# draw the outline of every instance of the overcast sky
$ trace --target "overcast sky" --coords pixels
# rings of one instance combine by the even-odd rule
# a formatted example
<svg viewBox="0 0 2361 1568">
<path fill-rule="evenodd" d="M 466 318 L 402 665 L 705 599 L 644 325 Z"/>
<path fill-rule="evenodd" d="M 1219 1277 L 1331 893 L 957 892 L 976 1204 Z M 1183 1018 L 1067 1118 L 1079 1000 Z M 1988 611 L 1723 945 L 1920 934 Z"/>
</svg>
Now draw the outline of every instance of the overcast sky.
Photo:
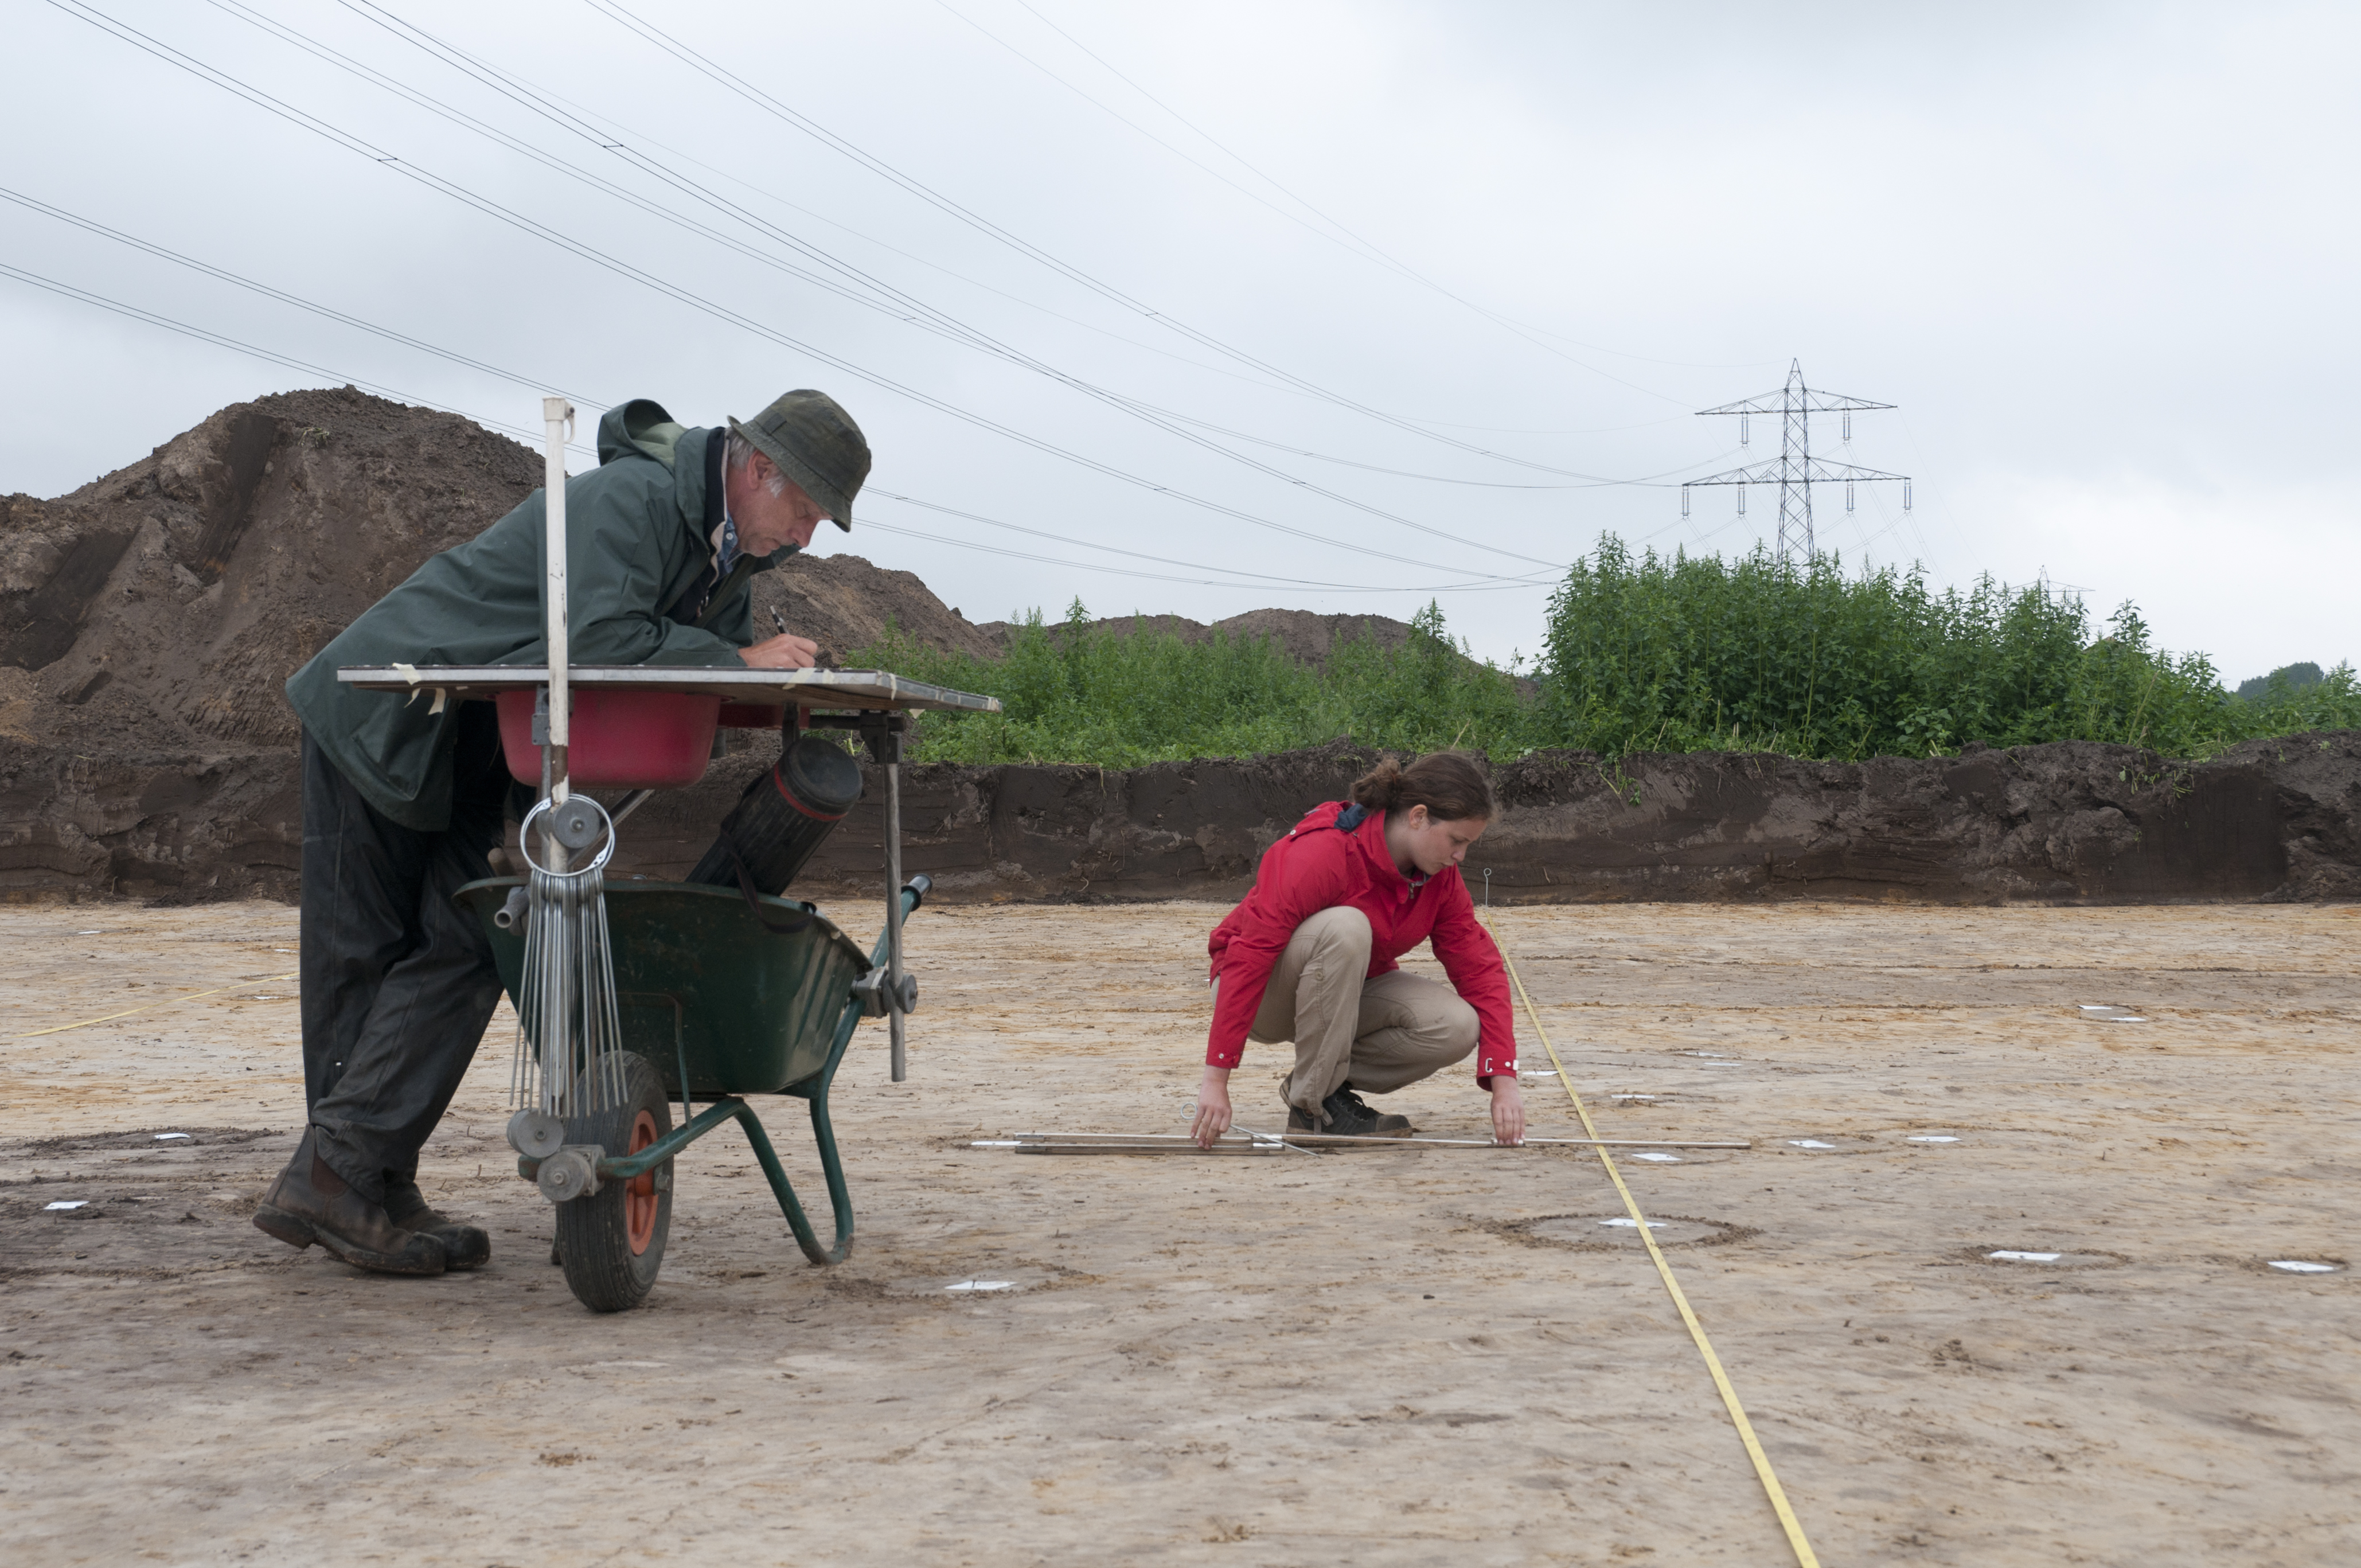
<svg viewBox="0 0 2361 1568">
<path fill-rule="evenodd" d="M 2358 12 L 2339 6 L 1229 4 L 1121 7 L 1067 0 L 868 0 L 857 5 L 430 0 L 14 0 L 0 188 L 483 367 L 460 365 L 15 203 L 0 203 L 0 265 L 319 368 L 292 369 L 0 275 L 0 489 L 57 495 L 130 461 L 232 400 L 343 379 L 524 427 L 554 389 L 585 407 L 648 395 L 693 424 L 749 416 L 783 389 L 817 385 L 848 405 L 877 454 L 852 532 L 817 543 L 916 572 L 975 620 L 1068 603 L 1215 618 L 1271 605 L 1408 616 L 1432 597 L 1483 655 L 1538 651 L 1548 584 L 1606 531 L 1664 550 L 1741 551 L 1776 528 L 1775 492 L 1697 489 L 1684 521 L 1678 480 L 1778 455 L 1777 422 L 1694 418 L 1693 411 L 1777 389 L 1796 358 L 1811 385 L 1899 406 L 1812 426 L 1816 454 L 1915 478 L 1909 514 L 1895 486 L 1818 494 L 1818 542 L 1853 562 L 1923 563 L 1938 583 L 2048 577 L 2084 589 L 2097 619 L 2134 599 L 2165 647 L 2206 652 L 2231 683 L 2293 660 L 2360 660 L 2361 492 L 2333 458 L 2352 441 Z"/>
</svg>

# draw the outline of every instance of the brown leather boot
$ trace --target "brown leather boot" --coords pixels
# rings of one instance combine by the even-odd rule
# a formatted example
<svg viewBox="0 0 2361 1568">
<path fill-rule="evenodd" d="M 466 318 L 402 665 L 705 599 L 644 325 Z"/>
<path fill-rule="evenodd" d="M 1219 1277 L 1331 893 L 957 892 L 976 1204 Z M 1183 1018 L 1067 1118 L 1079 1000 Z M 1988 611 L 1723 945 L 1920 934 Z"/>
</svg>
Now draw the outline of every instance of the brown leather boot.
<svg viewBox="0 0 2361 1568">
<path fill-rule="evenodd" d="M 267 1234 L 301 1249 L 317 1242 L 343 1261 L 371 1271 L 416 1276 L 440 1275 L 446 1268 L 444 1243 L 434 1234 L 406 1231 L 390 1221 L 384 1209 L 356 1191 L 315 1152 L 313 1133 L 308 1128 L 293 1157 L 264 1194 L 252 1223 Z"/>
<path fill-rule="evenodd" d="M 394 1224 L 406 1231 L 434 1235 L 444 1245 L 446 1270 L 461 1271 L 478 1267 L 489 1259 L 489 1234 L 475 1224 L 452 1219 L 432 1207 L 414 1180 L 389 1177 L 384 1209 Z"/>
</svg>

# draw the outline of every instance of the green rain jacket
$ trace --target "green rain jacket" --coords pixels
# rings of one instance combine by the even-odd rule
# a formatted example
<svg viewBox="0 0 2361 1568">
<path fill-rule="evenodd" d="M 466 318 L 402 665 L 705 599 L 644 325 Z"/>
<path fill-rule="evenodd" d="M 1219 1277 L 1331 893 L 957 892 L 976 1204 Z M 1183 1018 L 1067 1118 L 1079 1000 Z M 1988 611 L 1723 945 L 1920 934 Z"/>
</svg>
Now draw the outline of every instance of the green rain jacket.
<svg viewBox="0 0 2361 1568">
<path fill-rule="evenodd" d="M 434 556 L 341 633 L 287 682 L 286 694 L 312 739 L 379 812 L 415 831 L 441 831 L 449 824 L 457 703 L 435 714 L 425 696 L 362 691 L 337 683 L 339 666 L 541 664 L 545 661 L 545 492 L 538 490 L 478 537 Z M 723 514 L 716 477 L 725 430 L 684 428 L 653 400 L 636 400 L 608 411 L 597 432 L 600 466 L 566 481 L 569 656 L 574 664 L 743 667 L 737 650 L 753 641 L 750 578 L 795 553 L 791 545 L 767 557 L 741 557 L 708 598 L 698 625 L 686 624 L 693 590 L 715 562 L 710 534 Z"/>
</svg>

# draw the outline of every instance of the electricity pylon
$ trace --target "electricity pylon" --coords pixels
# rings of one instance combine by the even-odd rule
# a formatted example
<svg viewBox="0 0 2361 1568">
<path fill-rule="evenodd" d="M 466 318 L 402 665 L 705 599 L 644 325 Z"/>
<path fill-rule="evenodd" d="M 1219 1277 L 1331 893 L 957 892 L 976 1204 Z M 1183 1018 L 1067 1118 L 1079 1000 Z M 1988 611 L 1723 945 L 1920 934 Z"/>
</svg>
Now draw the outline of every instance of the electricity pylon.
<svg viewBox="0 0 2361 1568">
<path fill-rule="evenodd" d="M 1777 483 L 1779 489 L 1778 555 L 1784 561 L 1793 546 L 1800 545 L 1806 565 L 1814 555 L 1812 484 L 1842 481 L 1846 488 L 1846 511 L 1853 511 L 1856 482 L 1894 481 L 1903 484 L 1903 510 L 1912 510 L 1910 477 L 1813 459 L 1810 454 L 1809 414 L 1814 411 L 1843 413 L 1844 440 L 1850 444 L 1851 412 L 1889 409 L 1894 406 L 1806 388 L 1797 361 L 1791 361 L 1790 376 L 1781 390 L 1702 411 L 1699 416 L 1739 416 L 1741 443 L 1749 444 L 1749 418 L 1756 413 L 1780 415 L 1783 424 L 1782 455 L 1778 459 L 1686 482 L 1682 488 L 1682 514 L 1689 515 L 1688 489 L 1695 486 L 1740 486 L 1738 511 L 1744 515 L 1746 485 Z"/>
</svg>

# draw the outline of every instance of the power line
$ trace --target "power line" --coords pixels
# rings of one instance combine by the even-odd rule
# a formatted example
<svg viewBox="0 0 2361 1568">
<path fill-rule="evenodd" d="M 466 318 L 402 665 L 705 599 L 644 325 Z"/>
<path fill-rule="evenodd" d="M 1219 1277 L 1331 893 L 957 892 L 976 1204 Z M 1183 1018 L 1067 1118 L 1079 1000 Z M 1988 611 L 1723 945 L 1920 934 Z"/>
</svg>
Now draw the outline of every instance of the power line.
<svg viewBox="0 0 2361 1568">
<path fill-rule="evenodd" d="M 0 271 L 31 286 L 203 342 L 358 389 L 394 400 L 459 415 L 486 426 L 504 430 L 534 444 L 544 440 L 546 431 L 514 425 L 298 359 L 1 262 Z M 569 443 L 569 450 L 595 457 L 594 448 Z"/>
<path fill-rule="evenodd" d="M 1451 533 L 1316 484 L 1168 422 L 1179 417 L 1170 411 L 1087 382 L 1001 343 L 885 283 L 835 259 L 784 230 L 777 230 L 750 212 L 687 184 L 655 164 L 610 141 L 555 113 L 520 82 L 502 85 L 499 71 L 407 24 L 378 21 L 381 27 L 515 100 L 631 163 L 700 201 L 719 207 L 809 257 L 886 296 L 892 303 L 884 303 L 754 249 L 700 223 L 650 202 L 565 160 L 552 157 L 477 118 L 405 85 L 367 65 L 269 19 L 260 17 L 236 0 L 210 0 L 216 5 L 345 69 L 549 167 L 617 196 L 647 212 L 721 244 L 752 258 L 775 267 L 851 302 L 882 311 L 899 319 L 1044 375 L 1194 444 L 1248 468 L 1366 514 L 1463 546 L 1554 569 L 1558 564 Z M 556 232 L 525 219 L 522 224 L 547 238 Z M 430 181 L 456 192 L 462 189 L 430 175 Z M 499 214 L 515 222 L 521 218 L 511 209 L 498 207 Z M 558 236 L 559 241 L 585 255 L 587 248 Z M 379 155 L 377 161 L 401 166 L 404 160 Z M 817 357 L 826 357 L 808 345 L 797 345 Z M 490 211 L 496 205 L 478 201 L 475 203 Z M 360 11 L 350 0 L 341 0 L 350 8 Z M 648 276 L 631 269 L 643 280 Z M 368 5 L 368 12 L 382 10 Z M 1005 433 L 1005 427 L 990 426 Z"/>
<path fill-rule="evenodd" d="M 1266 584 L 1316 587 L 1352 592 L 1430 592 L 1459 590 L 1431 586 L 1386 587 L 1332 582 L 1303 578 L 1297 575 L 1263 574 L 1169 558 L 1054 533 L 873 488 L 864 490 L 907 505 L 1023 534 L 1134 558 L 1199 570 L 1220 571 L 1237 577 L 1260 579 Z M 1026 554 L 1023 558 L 1093 570 L 1115 570 L 1088 564 Z M 1506 587 L 1547 586 L 1539 578 L 1518 582 L 1504 582 L 1497 586 Z M 969 548 L 990 551 L 995 547 L 970 543 Z M 1238 587 L 1258 586 L 1246 583 L 1206 585 Z M 933 539 L 933 535 L 914 534 L 910 536 Z"/>
<path fill-rule="evenodd" d="M 1216 587 L 1236 588 L 1262 586 L 1229 580 L 1196 578 L 1067 560 L 940 536 L 865 520 L 862 526 L 931 543 L 952 545 L 980 553 L 1110 575 Z M 1335 592 L 1486 592 L 1548 586 L 1541 583 L 1501 582 L 1483 585 L 1444 585 L 1433 587 L 1385 588 L 1356 588 L 1348 586 L 1303 584 L 1331 587 Z"/>
<path fill-rule="evenodd" d="M 990 554 L 1084 570 L 1197 585 L 1238 588 L 1281 584 L 1356 593 L 1455 592 L 1547 586 L 1540 580 L 1504 582 L 1476 587 L 1452 584 L 1392 587 L 1329 582 L 1286 575 L 1256 573 L 1159 556 L 1051 533 L 873 487 L 870 493 L 899 503 L 1045 539 L 1190 569 L 1229 574 L 1225 578 L 1191 578 L 1049 557 L 869 521 L 862 527 Z M 396 401 L 450 412 L 532 442 L 544 437 L 544 431 L 512 424 L 299 359 L 0 262 L 0 272 L 46 291 L 200 341 L 369 391 Z M 339 313 L 337 318 L 361 329 L 469 367 L 480 367 L 465 356 Z M 207 273 L 244 286 L 261 288 L 225 271 L 143 245 Z M 571 443 L 568 450 L 595 457 L 593 448 Z M 137 243 L 99 225 L 84 225 L 97 232 Z M 511 378 L 528 387 L 544 384 L 530 378 Z M 280 295 L 291 303 L 313 308 L 293 296 Z"/>
<path fill-rule="evenodd" d="M 1439 433 L 1416 422 L 1377 409 L 1259 358 L 1145 302 L 1060 258 L 936 191 L 821 126 L 666 33 L 642 20 L 615 0 L 584 0 L 586 4 L 766 113 L 792 126 L 922 201 L 1095 293 L 1217 353 L 1277 378 L 1320 399 L 1423 438 L 1498 461 L 1544 470 L 1547 466 Z"/>
<path fill-rule="evenodd" d="M 1151 355 L 1269 391 L 1314 401 L 1323 400 L 1292 387 L 1158 345 L 988 283 L 793 201 L 734 170 L 708 162 L 690 151 L 511 71 L 503 74 L 545 100 L 568 107 L 588 123 L 603 125 L 667 155 L 670 159 L 901 259 L 1024 309 Z M 1502 427 L 1417 415 L 1404 416 L 1420 424 L 1506 434 L 1556 436 L 1621 433 L 1674 422 L 1682 416 L 1673 414 L 1604 427 Z M 1694 368 L 1743 368 L 1756 362 L 1697 363 L 1657 359 L 1579 342 L 1578 346 L 1651 363 Z M 1484 481 L 1453 480 L 1455 484 L 1482 485 Z M 1562 335 L 1534 325 L 1543 335 Z"/>
<path fill-rule="evenodd" d="M 595 128 L 608 127 L 667 155 L 670 159 L 894 256 L 1025 309 L 1163 358 L 1271 391 L 1312 400 L 1310 395 L 1235 368 L 1216 364 L 1147 342 L 987 283 L 794 202 L 737 172 L 703 160 L 692 153 L 512 72 L 502 74 L 546 102 L 566 106 Z M 242 17 L 341 63 L 350 60 L 273 20 L 257 16 Z M 1495 427 L 1472 424 L 1449 427 L 1490 430 L 1502 433 L 1560 434 L 1609 433 L 1642 426 L 1633 425 L 1568 431 L 1499 430 Z M 426 94 L 412 100 L 457 120 L 473 120 L 463 112 L 446 108 Z M 407 96 L 413 91 L 387 78 L 380 85 Z M 368 72 L 367 65 L 353 60 L 347 68 Z M 580 173 L 574 165 L 566 164 L 567 171 Z M 543 155 L 522 148 L 536 159 Z M 1642 423 L 1669 422 L 1669 418 Z M 208 0 L 222 6 L 225 0 Z"/>
<path fill-rule="evenodd" d="M 936 4 L 1008 52 L 1107 115 L 1258 203 L 1358 257 L 1432 291 L 1500 326 L 1548 354 L 1630 389 L 1672 403 L 1683 401 L 1570 356 L 1532 337 L 1532 329 L 1468 300 L 1384 251 L 1255 167 L 1250 162 L 1190 122 L 1024 0 L 1016 0 L 1022 7 L 1073 46 L 1216 148 L 1327 225 L 1334 233 L 1322 230 L 1250 192 L 1163 139 L 1038 61 L 943 0 Z"/>
<path fill-rule="evenodd" d="M 1488 488 L 1551 491 L 1610 488 L 1672 488 L 1674 475 L 1730 455 L 1726 451 L 1710 459 L 1634 478 L 1610 478 L 1581 475 L 1574 476 L 1581 482 L 1559 485 L 1518 484 L 1502 481 L 1488 481 L 1432 475 L 1367 464 L 1298 447 L 1174 412 L 1170 416 L 1241 440 L 1312 459 L 1404 478 Z"/>
<path fill-rule="evenodd" d="M 954 405 L 796 338 L 552 228 L 373 145 L 99 12 L 81 0 L 49 0 L 50 5 L 88 20 L 122 40 L 357 154 L 686 306 L 805 355 L 820 363 L 954 418 L 1106 477 L 1233 519 L 1313 543 L 1348 548 L 1404 565 L 1432 565 L 1361 543 L 1351 544 L 1151 480 Z M 1501 574 L 1470 573 L 1468 587 L 1507 580 Z M 1389 519 L 1463 544 L 1475 544 L 1386 513 Z M 1502 552 L 1554 569 L 1557 564 Z"/>
<path fill-rule="evenodd" d="M 1557 565 L 1450 533 L 1316 485 L 1164 422 L 1172 420 L 1219 430 L 1214 426 L 1061 370 L 817 247 L 741 204 L 682 179 L 658 162 L 606 136 L 577 113 L 561 113 L 555 96 L 390 12 L 371 0 L 337 0 L 340 5 L 445 64 L 693 199 L 725 214 L 884 297 L 884 303 L 784 263 L 537 148 L 234 0 L 208 1 L 402 97 L 669 221 L 851 301 L 1045 376 L 1207 450 L 1342 505 L 1463 545 L 1554 567 Z M 1496 459 L 1578 479 L 1587 485 L 1621 483 L 1527 460 L 1486 453 Z M 1284 449 L 1317 460 L 1392 473 L 1312 450 Z M 1486 482 L 1429 477 L 1444 482 L 1481 486 Z"/>
<path fill-rule="evenodd" d="M 1560 565 L 1459 536 L 1310 482 L 1166 422 L 1176 421 L 1325 462 L 1389 473 L 1396 471 L 1247 436 L 1076 377 L 990 335 L 873 276 L 840 260 L 749 210 L 687 181 L 622 144 L 609 140 L 577 115 L 555 114 L 548 93 L 389 12 L 370 0 L 338 0 L 339 4 L 465 73 L 697 200 L 875 290 L 912 314 L 906 315 L 823 282 L 791 266 L 785 269 L 861 303 L 1046 377 L 1242 466 L 1357 510 L 1453 543 L 1554 568 Z M 415 101 L 452 115 L 434 100 L 274 22 L 271 29 Z M 1518 459 L 1524 466 L 1583 481 L 1586 486 L 1623 482 Z M 460 115 L 470 125 L 522 150 L 533 150 L 470 116 Z M 217 6 L 246 12 L 239 0 L 210 0 Z M 1482 486 L 1486 482 L 1418 475 L 1442 482 Z M 686 225 L 710 237 L 722 238 L 700 224 Z M 565 169 L 605 186 L 567 163 Z"/>
<path fill-rule="evenodd" d="M 851 302 L 933 331 L 954 321 L 914 321 L 911 315 L 937 315 L 921 302 L 905 296 L 897 300 L 890 287 L 782 230 L 771 230 L 775 238 L 873 292 L 876 298 L 793 264 L 563 159 L 235 0 L 208 0 L 209 4 L 312 55 L 520 155 L 659 219 Z M 440 52 L 376 16 L 364 16 L 368 21 L 538 114 L 632 166 L 710 203 L 710 197 L 591 127 L 566 124 L 527 93 L 509 91 L 461 51 Z"/>
<path fill-rule="evenodd" d="M 412 395 L 384 385 L 303 361 L 0 262 L 0 273 L 45 291 L 217 346 L 350 386 L 402 403 L 431 408 L 464 417 L 487 427 L 505 431 L 527 441 L 545 433 Z M 897 528 L 871 520 L 862 524 L 863 528 L 1018 559 L 1124 576 L 1203 586 L 1236 587 L 1251 586 L 1243 582 L 1186 577 L 1058 559 Z M 1307 584 L 1303 586 L 1319 586 L 1338 591 L 1403 592 L 1457 591 L 1455 587 L 1383 589 L 1340 584 Z M 945 511 L 953 510 L 873 488 L 872 493 L 907 504 Z M 593 455 L 589 448 L 569 443 L 569 450 Z M 964 511 L 954 514 L 991 521 Z M 1224 570 L 1202 566 L 1199 570 Z"/>
<path fill-rule="evenodd" d="M 604 408 L 607 402 L 515 373 L 302 298 L 140 238 L 1 186 L 0 198 L 89 232 L 322 317 L 538 392 L 556 392 L 577 403 Z"/>
<path fill-rule="evenodd" d="M 1217 430 L 1223 429 L 1079 378 L 985 334 L 887 283 L 835 259 L 737 203 L 698 188 L 618 143 L 601 141 L 596 133 L 553 112 L 539 91 L 366 0 L 339 0 L 346 8 L 363 14 L 399 37 L 577 134 L 585 137 L 696 200 L 716 207 L 803 253 L 851 275 L 916 314 L 898 318 L 1031 370 L 1241 466 L 1351 509 L 1448 542 L 1554 569 L 1560 565 L 1449 532 L 1329 488 L 1228 448 L 1191 431 L 1177 428 L 1175 422 Z M 1370 466 L 1290 447 L 1298 455 L 1347 466 Z M 235 0 L 211 0 L 214 5 L 246 9 Z M 831 291 L 863 304 L 874 303 L 831 287 Z M 372 79 L 380 74 L 350 61 Z M 690 225 L 699 232 L 711 233 L 699 225 Z"/>
</svg>

